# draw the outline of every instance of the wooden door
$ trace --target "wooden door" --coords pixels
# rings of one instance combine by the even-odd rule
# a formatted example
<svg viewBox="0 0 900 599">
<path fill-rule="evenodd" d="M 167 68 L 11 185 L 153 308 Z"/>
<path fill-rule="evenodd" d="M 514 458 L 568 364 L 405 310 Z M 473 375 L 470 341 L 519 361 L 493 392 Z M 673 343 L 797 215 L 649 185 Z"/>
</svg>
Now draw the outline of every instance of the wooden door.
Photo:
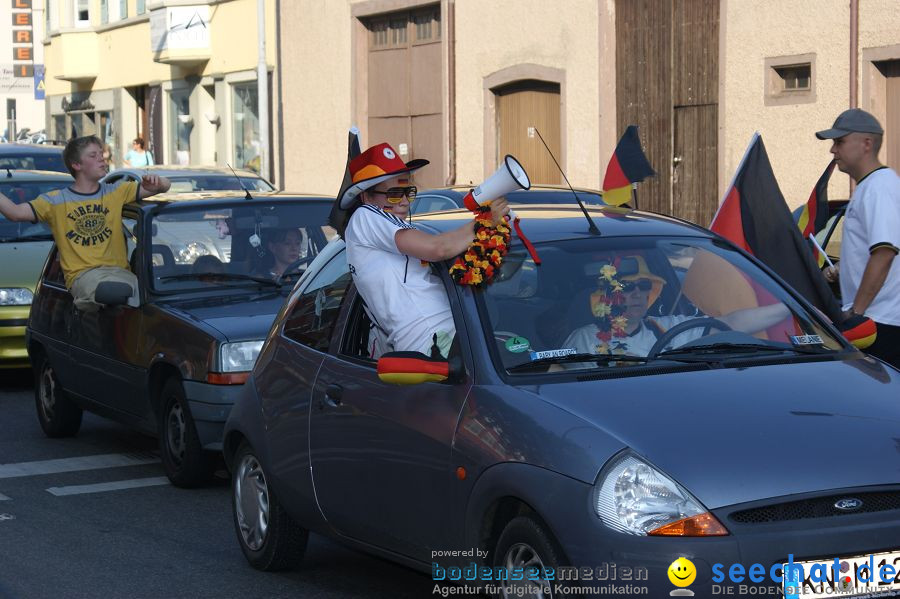
<svg viewBox="0 0 900 599">
<path fill-rule="evenodd" d="M 505 155 L 511 154 L 519 160 L 528 174 L 532 183 L 557 184 L 562 182 L 560 172 L 535 131 L 537 129 L 557 159 L 561 161 L 560 150 L 560 86 L 538 82 L 526 82 L 498 90 L 496 107 L 498 136 L 496 165 L 500 165 Z"/>
<path fill-rule="evenodd" d="M 445 161 L 445 144 L 443 132 L 441 39 L 439 7 L 430 7 L 424 10 L 395 12 L 372 19 L 365 23 L 369 31 L 368 74 L 368 145 L 384 142 L 390 143 L 405 162 L 419 157 L 430 160 L 431 164 L 416 172 L 415 181 L 420 188 L 443 186 L 442 166 Z"/>
<path fill-rule="evenodd" d="M 885 130 L 883 148 L 879 156 L 885 163 L 896 171 L 900 171 L 900 59 L 883 63 L 879 66 L 885 77 L 886 89 L 886 117 L 883 126 Z"/>
<path fill-rule="evenodd" d="M 716 129 L 708 125 L 717 121 L 717 105 L 711 105 L 676 107 L 674 113 L 674 155 L 672 179 L 673 215 L 707 227 L 715 213 L 718 202 L 716 184 L 717 168 L 717 148 Z"/>
</svg>

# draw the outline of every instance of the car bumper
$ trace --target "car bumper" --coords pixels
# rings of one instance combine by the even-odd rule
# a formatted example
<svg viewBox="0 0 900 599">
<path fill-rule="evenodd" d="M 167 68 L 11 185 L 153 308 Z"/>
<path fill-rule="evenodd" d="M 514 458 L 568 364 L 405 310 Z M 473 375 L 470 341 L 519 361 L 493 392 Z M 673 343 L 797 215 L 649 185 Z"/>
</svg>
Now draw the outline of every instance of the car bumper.
<svg viewBox="0 0 900 599">
<path fill-rule="evenodd" d="M 30 365 L 25 342 L 25 332 L 30 306 L 5 306 L 0 309 L 0 368 L 22 368 Z"/>
<path fill-rule="evenodd" d="M 205 450 L 216 451 L 222 451 L 222 443 L 224 424 L 241 390 L 244 385 L 216 385 L 192 381 L 184 381 L 184 389 L 201 445 Z"/>
</svg>

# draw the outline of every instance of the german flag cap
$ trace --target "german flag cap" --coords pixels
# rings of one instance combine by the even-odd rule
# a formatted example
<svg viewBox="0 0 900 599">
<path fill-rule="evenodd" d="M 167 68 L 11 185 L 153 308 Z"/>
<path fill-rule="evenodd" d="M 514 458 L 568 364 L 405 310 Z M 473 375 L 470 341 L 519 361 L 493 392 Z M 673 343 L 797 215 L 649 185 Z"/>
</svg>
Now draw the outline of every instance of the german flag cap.
<svg viewBox="0 0 900 599">
<path fill-rule="evenodd" d="M 362 192 L 386 180 L 406 173 L 410 173 L 430 163 L 426 159 L 415 159 L 407 163 L 402 160 L 388 143 L 381 143 L 370 148 L 358 155 L 349 162 L 350 183 L 341 190 L 338 197 L 340 208 L 346 209 L 351 207 L 355 198 Z"/>
</svg>

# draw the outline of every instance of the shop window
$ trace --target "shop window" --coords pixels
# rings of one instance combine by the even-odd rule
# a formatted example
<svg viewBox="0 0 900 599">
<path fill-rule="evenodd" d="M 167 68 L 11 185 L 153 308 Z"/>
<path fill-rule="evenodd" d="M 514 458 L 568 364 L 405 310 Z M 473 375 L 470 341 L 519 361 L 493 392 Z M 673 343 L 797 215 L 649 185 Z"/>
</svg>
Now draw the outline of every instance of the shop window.
<svg viewBox="0 0 900 599">
<path fill-rule="evenodd" d="M 234 161 L 237 166 L 259 173 L 261 164 L 260 149 L 260 129 L 258 111 L 258 92 L 256 82 L 237 84 L 233 86 L 233 111 Z"/>
<path fill-rule="evenodd" d="M 187 165 L 191 163 L 191 134 L 193 122 L 190 112 L 190 90 L 174 90 L 170 93 L 171 103 L 171 126 L 175 163 L 179 165 Z"/>
</svg>

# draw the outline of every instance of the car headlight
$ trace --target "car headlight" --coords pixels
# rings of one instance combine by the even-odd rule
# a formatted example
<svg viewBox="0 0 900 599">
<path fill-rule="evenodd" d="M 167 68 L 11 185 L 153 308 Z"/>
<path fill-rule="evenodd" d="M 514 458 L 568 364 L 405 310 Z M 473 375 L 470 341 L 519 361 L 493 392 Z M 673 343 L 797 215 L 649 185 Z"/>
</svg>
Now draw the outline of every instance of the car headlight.
<svg viewBox="0 0 900 599">
<path fill-rule="evenodd" d="M 0 306 L 30 305 L 33 299 L 33 295 L 32 291 L 26 288 L 0 288 Z"/>
<path fill-rule="evenodd" d="M 594 508 L 596 513 L 608 527 L 623 533 L 642 536 L 717 536 L 729 534 L 726 528 L 685 489 L 657 469 L 633 454 L 627 452 L 615 458 L 601 473 L 594 488 Z"/>
<path fill-rule="evenodd" d="M 239 372 L 252 370 L 256 359 L 261 349 L 263 342 L 261 339 L 256 341 L 251 341 L 222 344 L 220 348 L 220 357 L 219 364 L 220 372 Z"/>
</svg>

